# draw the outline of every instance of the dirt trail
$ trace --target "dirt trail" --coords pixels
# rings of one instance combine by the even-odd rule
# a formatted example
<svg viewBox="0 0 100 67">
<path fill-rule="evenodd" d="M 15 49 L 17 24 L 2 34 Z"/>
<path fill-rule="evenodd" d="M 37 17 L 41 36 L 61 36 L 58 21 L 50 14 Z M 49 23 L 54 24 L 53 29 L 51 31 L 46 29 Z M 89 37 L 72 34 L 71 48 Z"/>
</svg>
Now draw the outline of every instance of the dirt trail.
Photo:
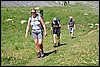
<svg viewBox="0 0 100 67">
<path fill-rule="evenodd" d="M 99 30 L 99 25 L 97 25 L 97 29 L 95 30 L 91 30 L 93 31 L 88 32 L 88 35 L 98 30 Z"/>
<path fill-rule="evenodd" d="M 96 30 L 94 30 L 90 31 L 87 35 L 88 35 L 98 30 L 97 28 Z"/>
</svg>

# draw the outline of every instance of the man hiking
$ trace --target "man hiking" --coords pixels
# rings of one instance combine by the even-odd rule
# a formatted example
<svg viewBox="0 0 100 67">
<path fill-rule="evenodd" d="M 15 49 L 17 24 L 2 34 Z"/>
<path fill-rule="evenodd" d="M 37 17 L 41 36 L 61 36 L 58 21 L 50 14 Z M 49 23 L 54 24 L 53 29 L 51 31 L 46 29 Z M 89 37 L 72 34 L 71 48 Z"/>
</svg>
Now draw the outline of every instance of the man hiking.
<svg viewBox="0 0 100 67">
<path fill-rule="evenodd" d="M 70 35 L 72 39 L 74 38 L 74 34 L 75 24 L 74 20 L 72 16 L 70 16 L 69 19 L 68 24 L 68 28 Z"/>
<path fill-rule="evenodd" d="M 43 20 L 40 15 L 37 14 L 35 9 L 32 9 L 31 12 L 32 16 L 30 17 L 29 17 L 27 26 L 26 31 L 25 37 L 27 38 L 28 36 L 28 31 L 30 27 L 31 24 L 32 28 L 32 31 L 31 29 L 32 33 L 32 36 L 34 40 L 34 42 L 36 46 L 37 54 L 37 58 L 44 57 L 43 45 L 42 41 L 43 43 L 43 38 L 42 25 L 44 29 L 44 36 L 46 37 L 47 36 L 46 27 Z"/>
<path fill-rule="evenodd" d="M 60 24 L 60 20 L 55 17 L 54 16 L 51 29 L 53 33 L 53 37 L 54 45 L 53 47 L 56 47 L 57 46 L 56 43 L 56 35 L 58 38 L 58 46 L 61 46 L 60 45 L 60 31 L 61 25 Z"/>
</svg>

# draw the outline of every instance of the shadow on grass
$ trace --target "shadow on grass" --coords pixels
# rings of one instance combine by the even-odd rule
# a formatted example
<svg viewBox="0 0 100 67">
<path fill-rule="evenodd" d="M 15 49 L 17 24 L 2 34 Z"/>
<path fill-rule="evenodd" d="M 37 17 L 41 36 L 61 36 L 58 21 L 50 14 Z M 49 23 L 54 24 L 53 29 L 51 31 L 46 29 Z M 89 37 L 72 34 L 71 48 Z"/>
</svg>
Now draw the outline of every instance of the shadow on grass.
<svg viewBox="0 0 100 67">
<path fill-rule="evenodd" d="M 72 39 L 77 38 L 75 36 L 73 37 L 70 38 Z"/>
<path fill-rule="evenodd" d="M 50 54 L 56 53 L 58 51 L 56 50 L 52 50 L 52 51 L 45 53 L 44 52 L 44 57 L 48 56 Z"/>
<path fill-rule="evenodd" d="M 61 45 L 57 46 L 51 51 L 44 53 L 44 57 L 45 57 L 51 54 L 56 53 L 57 53 L 57 51 L 56 47 L 63 46 L 63 45 L 67 45 L 67 43 L 62 43 L 64 44 L 59 44 Z"/>
<path fill-rule="evenodd" d="M 66 45 L 69 45 L 67 43 L 63 43 L 63 44 L 58 45 L 54 48 Z"/>
</svg>

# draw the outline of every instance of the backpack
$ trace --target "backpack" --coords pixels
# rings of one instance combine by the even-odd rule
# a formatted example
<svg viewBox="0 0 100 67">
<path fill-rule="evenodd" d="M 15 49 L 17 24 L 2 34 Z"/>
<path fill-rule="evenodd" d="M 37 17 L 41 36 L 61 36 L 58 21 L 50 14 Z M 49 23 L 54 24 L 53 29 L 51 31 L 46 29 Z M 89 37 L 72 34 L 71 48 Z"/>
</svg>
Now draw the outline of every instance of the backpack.
<svg viewBox="0 0 100 67">
<path fill-rule="evenodd" d="M 59 18 L 58 21 L 60 22 Z"/>
<path fill-rule="evenodd" d="M 41 11 L 39 12 L 43 20 L 43 10 L 39 10 Z"/>
<path fill-rule="evenodd" d="M 58 18 L 55 23 L 53 20 L 52 24 L 54 28 L 55 27 L 59 28 L 59 25 L 57 25 L 61 22 L 60 21 Z"/>
</svg>

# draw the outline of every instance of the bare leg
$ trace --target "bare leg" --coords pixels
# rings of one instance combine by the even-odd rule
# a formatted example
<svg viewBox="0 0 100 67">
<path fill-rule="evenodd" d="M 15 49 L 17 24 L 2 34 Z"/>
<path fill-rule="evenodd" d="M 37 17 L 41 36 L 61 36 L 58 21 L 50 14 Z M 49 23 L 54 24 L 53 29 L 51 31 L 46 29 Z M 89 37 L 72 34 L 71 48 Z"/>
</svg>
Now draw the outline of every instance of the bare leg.
<svg viewBox="0 0 100 67">
<path fill-rule="evenodd" d="M 54 44 L 56 44 L 56 34 L 53 35 L 54 39 Z"/>
<path fill-rule="evenodd" d="M 40 51 L 43 50 L 43 46 L 42 39 L 39 39 L 38 45 L 39 44 Z"/>
<path fill-rule="evenodd" d="M 39 52 L 38 41 L 38 39 L 34 39 L 34 43 L 36 44 L 36 51 Z"/>
<path fill-rule="evenodd" d="M 40 49 L 41 57 L 45 57 L 44 56 L 43 46 L 42 39 L 39 39 L 38 45 L 39 44 L 40 45 Z"/>
<path fill-rule="evenodd" d="M 40 53 L 41 49 L 40 48 L 44 49 L 43 48 L 42 46 L 41 48 L 42 39 L 37 40 L 39 39 L 34 39 L 34 41 L 36 45 L 37 54 L 37 58 L 40 58 L 41 57 Z"/>
<path fill-rule="evenodd" d="M 71 38 L 73 35 L 73 33 L 71 31 L 70 34 Z"/>
<path fill-rule="evenodd" d="M 60 43 L 60 35 L 58 38 L 58 43 Z"/>
</svg>

